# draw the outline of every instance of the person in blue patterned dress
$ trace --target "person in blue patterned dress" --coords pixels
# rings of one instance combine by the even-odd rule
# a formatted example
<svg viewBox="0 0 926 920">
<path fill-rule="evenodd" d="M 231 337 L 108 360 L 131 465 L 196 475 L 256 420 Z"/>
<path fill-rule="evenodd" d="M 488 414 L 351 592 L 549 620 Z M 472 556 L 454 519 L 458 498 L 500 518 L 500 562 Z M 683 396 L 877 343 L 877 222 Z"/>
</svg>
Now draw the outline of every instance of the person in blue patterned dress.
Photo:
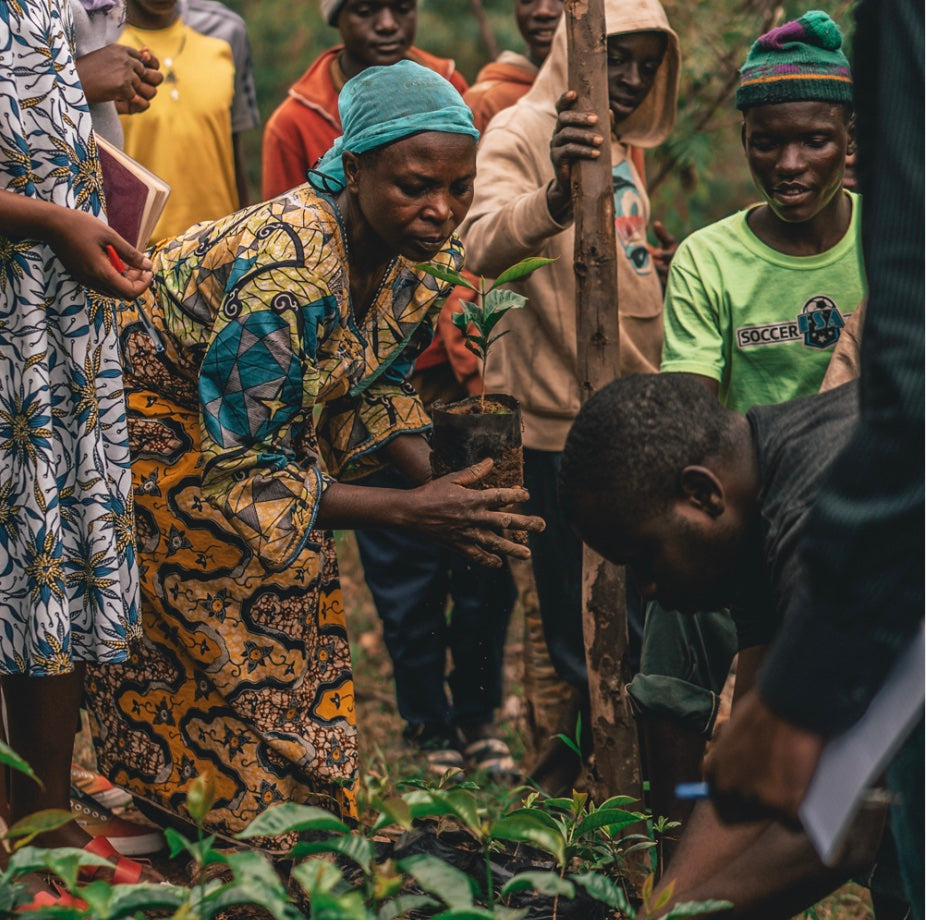
<svg viewBox="0 0 926 920">
<path fill-rule="evenodd" d="M 151 283 L 150 261 L 104 224 L 101 175 L 86 100 L 75 69 L 71 14 L 66 0 L 11 0 L 0 5 L 0 675 L 10 745 L 31 763 L 45 787 L 14 773 L 9 792 L 9 815 L 14 821 L 42 808 L 69 808 L 69 771 L 85 662 L 122 662 L 141 629 L 133 526 L 128 437 L 116 328 L 116 298 L 133 299 Z M 47 845 L 85 845 L 90 837 L 73 823 L 38 839 Z M 121 274 L 106 257 L 107 244 L 131 267 Z"/>
</svg>

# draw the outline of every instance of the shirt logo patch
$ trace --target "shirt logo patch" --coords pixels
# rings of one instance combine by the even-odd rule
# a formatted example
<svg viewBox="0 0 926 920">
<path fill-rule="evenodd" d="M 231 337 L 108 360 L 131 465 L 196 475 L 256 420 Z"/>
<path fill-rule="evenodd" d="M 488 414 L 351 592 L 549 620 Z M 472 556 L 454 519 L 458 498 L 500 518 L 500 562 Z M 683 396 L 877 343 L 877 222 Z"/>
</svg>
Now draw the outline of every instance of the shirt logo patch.
<svg viewBox="0 0 926 920">
<path fill-rule="evenodd" d="M 793 320 L 774 323 L 745 326 L 736 329 L 736 345 L 742 349 L 802 341 L 804 346 L 817 349 L 825 349 L 835 345 L 845 324 L 845 319 L 835 302 L 825 295 L 814 295 L 805 302 L 800 312 Z"/>
</svg>

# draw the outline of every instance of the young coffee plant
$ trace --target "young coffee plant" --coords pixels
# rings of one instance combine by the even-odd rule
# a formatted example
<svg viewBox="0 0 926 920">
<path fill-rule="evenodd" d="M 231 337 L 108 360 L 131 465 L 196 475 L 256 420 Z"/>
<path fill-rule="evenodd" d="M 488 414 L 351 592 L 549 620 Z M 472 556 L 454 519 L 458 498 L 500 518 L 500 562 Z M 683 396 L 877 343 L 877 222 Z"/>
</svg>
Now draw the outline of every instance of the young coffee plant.
<svg viewBox="0 0 926 920">
<path fill-rule="evenodd" d="M 527 920 L 529 912 L 550 903 L 554 919 L 572 901 L 581 914 L 597 904 L 600 915 L 636 916 L 621 879 L 621 858 L 632 838 L 622 832 L 646 817 L 625 807 L 634 800 L 617 796 L 595 807 L 585 794 L 549 800 L 522 787 L 512 791 L 507 801 L 488 800 L 483 789 L 471 783 L 452 783 L 449 774 L 437 786 L 405 782 L 368 781 L 364 792 L 369 819 L 356 829 L 322 808 L 288 802 L 265 810 L 238 837 L 245 849 L 217 849 L 215 836 L 205 834 L 204 824 L 215 795 L 215 783 L 208 774 L 195 778 L 188 791 L 186 806 L 197 835 L 191 839 L 170 828 L 165 833 L 172 858 L 185 854 L 192 865 L 192 886 L 144 884 L 114 885 L 104 879 L 81 884 L 81 868 L 93 866 L 113 867 L 101 858 L 75 848 L 44 849 L 28 845 L 34 836 L 71 819 L 68 812 L 40 813 L 14 825 L 0 839 L 10 858 L 0 876 L 0 917 L 82 920 L 139 920 L 153 910 L 172 920 L 211 920 L 239 906 L 259 906 L 275 920 L 396 920 L 409 915 L 430 920 Z M 304 838 L 288 854 L 289 886 L 285 885 L 272 859 L 262 851 L 245 848 L 250 840 L 294 833 Z M 31 872 L 53 877 L 58 890 L 73 897 L 55 906 L 23 910 L 31 897 L 24 877 Z M 674 904 L 662 920 L 713 912 L 729 905 L 718 902 Z M 641 891 L 650 915 L 668 906 L 672 889 L 653 900 L 651 878 Z M 0 763 L 34 776 L 28 766 L 0 741 Z M 207 878 L 206 867 L 221 864 L 224 878 Z M 402 846 L 403 840 L 417 841 L 425 851 Z"/>
<path fill-rule="evenodd" d="M 556 260 L 542 257 L 529 257 L 504 270 L 487 288 L 487 278 L 479 277 L 475 286 L 463 273 L 425 263 L 414 267 L 442 280 L 464 287 L 474 292 L 475 297 L 473 301 L 461 299 L 462 311 L 452 314 L 453 324 L 463 332 L 466 347 L 480 359 L 482 366 L 481 410 L 485 411 L 485 367 L 490 346 L 510 330 L 492 334 L 498 323 L 509 310 L 523 308 L 528 299 L 524 296 L 500 286 L 519 279 Z"/>
</svg>

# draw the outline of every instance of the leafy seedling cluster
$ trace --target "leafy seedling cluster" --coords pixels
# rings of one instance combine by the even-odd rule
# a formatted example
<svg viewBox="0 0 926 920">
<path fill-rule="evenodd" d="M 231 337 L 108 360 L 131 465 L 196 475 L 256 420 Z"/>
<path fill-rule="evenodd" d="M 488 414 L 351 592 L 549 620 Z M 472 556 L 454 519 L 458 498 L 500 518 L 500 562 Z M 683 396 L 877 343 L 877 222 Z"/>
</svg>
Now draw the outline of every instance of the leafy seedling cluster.
<svg viewBox="0 0 926 920">
<path fill-rule="evenodd" d="M 520 279 L 556 260 L 542 257 L 529 257 L 504 270 L 492 283 L 484 277 L 479 277 L 474 285 L 463 273 L 427 263 L 417 265 L 416 268 L 442 280 L 467 288 L 476 295 L 473 301 L 461 300 L 462 311 L 453 313 L 451 322 L 463 332 L 466 347 L 480 359 L 482 375 L 481 411 L 485 412 L 485 368 L 490 346 L 510 331 L 494 332 L 496 326 L 510 309 L 522 309 L 528 300 L 525 296 L 500 286 Z"/>
</svg>

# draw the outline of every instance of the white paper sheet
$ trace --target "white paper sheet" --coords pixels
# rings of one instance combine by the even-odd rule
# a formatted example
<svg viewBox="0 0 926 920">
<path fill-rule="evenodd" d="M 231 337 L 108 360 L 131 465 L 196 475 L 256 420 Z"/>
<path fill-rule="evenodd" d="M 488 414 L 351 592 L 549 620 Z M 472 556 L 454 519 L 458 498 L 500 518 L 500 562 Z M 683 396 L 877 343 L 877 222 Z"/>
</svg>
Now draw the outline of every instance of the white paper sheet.
<svg viewBox="0 0 926 920">
<path fill-rule="evenodd" d="M 832 739 L 825 747 L 813 779 L 799 811 L 801 822 L 822 861 L 830 866 L 835 860 L 847 831 L 870 786 L 884 769 L 922 716 L 925 696 L 924 655 L 926 651 L 926 639 L 922 628 L 897 662 L 861 719 L 843 734 Z"/>
</svg>

